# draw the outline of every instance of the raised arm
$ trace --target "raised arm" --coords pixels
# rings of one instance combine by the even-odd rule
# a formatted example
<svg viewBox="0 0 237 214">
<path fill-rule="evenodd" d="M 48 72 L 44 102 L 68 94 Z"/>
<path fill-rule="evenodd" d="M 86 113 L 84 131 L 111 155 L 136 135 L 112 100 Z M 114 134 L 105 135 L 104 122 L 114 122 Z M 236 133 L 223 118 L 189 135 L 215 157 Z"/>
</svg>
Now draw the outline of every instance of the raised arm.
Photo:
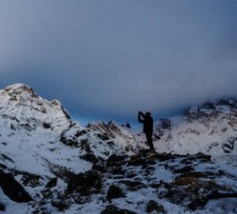
<svg viewBox="0 0 237 214">
<path fill-rule="evenodd" d="M 144 116 L 145 116 L 140 110 L 138 113 L 138 122 L 140 123 L 144 123 Z"/>
</svg>

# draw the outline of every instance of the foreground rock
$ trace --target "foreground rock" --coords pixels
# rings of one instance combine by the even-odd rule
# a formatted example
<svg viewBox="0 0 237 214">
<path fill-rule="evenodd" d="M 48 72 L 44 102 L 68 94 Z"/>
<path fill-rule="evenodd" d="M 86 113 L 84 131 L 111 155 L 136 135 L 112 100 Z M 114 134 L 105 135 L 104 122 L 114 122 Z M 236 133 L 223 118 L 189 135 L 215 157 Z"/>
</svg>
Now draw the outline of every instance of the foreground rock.
<svg viewBox="0 0 237 214">
<path fill-rule="evenodd" d="M 5 171 L 0 170 L 0 186 L 5 194 L 6 195 L 12 200 L 16 202 L 22 203 L 23 202 L 28 202 L 32 200 L 31 196 L 26 192 L 22 185 L 17 182 L 12 174 L 8 173 L 3 172 Z M 3 210 L 3 204 L 1 207 L 2 207 Z"/>
<path fill-rule="evenodd" d="M 184 210 L 189 210 L 193 212 L 197 210 L 206 210 L 209 202 L 215 200 L 217 208 L 222 199 L 230 200 L 237 197 L 237 185 L 235 184 L 237 179 L 237 173 L 232 173 L 219 168 L 212 160 L 210 156 L 199 153 L 195 155 L 179 155 L 151 153 L 147 150 L 143 150 L 138 154 L 130 157 L 125 155 L 113 155 L 107 160 L 100 160 L 94 164 L 93 169 L 85 172 L 77 174 L 67 171 L 62 171 L 57 179 L 54 177 L 48 180 L 42 188 L 41 192 L 36 193 L 39 196 L 34 195 L 33 199 L 25 192 L 22 186 L 15 181 L 14 177 L 1 171 L 1 186 L 7 196 L 12 200 L 20 202 L 27 202 L 33 200 L 29 205 L 32 213 L 50 213 L 50 209 L 54 209 L 56 213 L 65 212 L 78 207 L 80 213 L 87 213 L 90 211 L 82 211 L 85 209 L 91 210 L 95 206 L 94 210 L 89 213 L 113 214 L 120 214 L 169 213 L 174 207 L 179 209 L 179 214 Z M 9 186 L 4 187 L 4 178 L 10 180 L 17 185 L 13 191 L 15 195 L 12 196 L 8 191 Z M 8 207 L 0 201 L 0 209 L 3 211 Z M 65 187 L 59 187 L 60 179 L 63 179 L 66 185 Z M 40 189 L 40 182 L 33 187 Z M 231 205 L 224 209 L 229 212 Z M 232 211 L 235 212 L 234 204 Z M 24 196 L 19 198 L 19 195 Z M 169 201 L 169 206 L 166 205 Z"/>
<path fill-rule="evenodd" d="M 119 209 L 118 207 L 111 205 L 112 206 L 108 206 L 99 214 L 137 214 L 137 213 L 124 209 Z"/>
</svg>

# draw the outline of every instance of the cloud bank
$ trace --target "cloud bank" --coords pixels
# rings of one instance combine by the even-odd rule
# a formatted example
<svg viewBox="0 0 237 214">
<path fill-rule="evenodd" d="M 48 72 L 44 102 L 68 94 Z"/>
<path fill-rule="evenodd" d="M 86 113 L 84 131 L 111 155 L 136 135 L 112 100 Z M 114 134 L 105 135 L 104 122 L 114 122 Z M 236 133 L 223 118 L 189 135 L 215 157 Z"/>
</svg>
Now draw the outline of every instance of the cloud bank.
<svg viewBox="0 0 237 214">
<path fill-rule="evenodd" d="M 233 0 L 226 1 L 220 0 L 206 0 L 196 1 L 182 0 L 178 1 L 174 0 L 167 1 L 157 0 L 146 1 L 142 0 L 108 0 L 72 1 L 66 2 L 62 0 L 20 1 L 0 1 L 0 71 L 1 77 L 0 84 L 1 88 L 13 83 L 22 82 L 34 88 L 39 95 L 48 99 L 58 98 L 73 115 L 80 117 L 89 118 L 124 120 L 134 119 L 138 110 L 150 110 L 157 117 L 170 114 L 186 106 L 210 99 L 226 96 L 237 96 L 237 25 L 237 2 Z"/>
</svg>

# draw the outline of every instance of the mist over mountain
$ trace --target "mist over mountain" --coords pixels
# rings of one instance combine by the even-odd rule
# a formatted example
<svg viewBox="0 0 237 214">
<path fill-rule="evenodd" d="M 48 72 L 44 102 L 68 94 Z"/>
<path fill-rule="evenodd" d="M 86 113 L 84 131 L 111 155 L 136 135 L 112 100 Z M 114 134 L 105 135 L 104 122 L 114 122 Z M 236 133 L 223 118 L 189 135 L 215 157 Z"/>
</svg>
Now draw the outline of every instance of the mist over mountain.
<svg viewBox="0 0 237 214">
<path fill-rule="evenodd" d="M 236 169 L 237 151 L 237 99 L 233 98 L 218 100 L 190 107 L 184 114 L 169 118 L 165 118 L 155 122 L 153 138 L 156 153 L 149 152 L 143 133 L 125 126 L 120 126 L 115 121 L 91 123 L 86 127 L 73 120 L 67 111 L 58 100 L 49 101 L 41 97 L 29 86 L 22 84 L 14 84 L 0 91 L 0 212 L 7 213 L 29 214 L 58 213 L 99 213 L 103 214 L 118 213 L 142 214 L 151 213 L 194 213 L 198 214 L 211 213 L 237 213 L 236 199 L 237 193 L 237 173 Z"/>
<path fill-rule="evenodd" d="M 156 118 L 170 115 L 178 109 L 202 102 L 211 98 L 222 98 L 230 95 L 237 96 L 236 80 L 237 76 L 237 24 L 237 0 L 207 0 L 203 1 L 175 0 L 164 1 L 160 0 L 147 1 L 141 0 L 132 1 L 120 0 L 106 0 L 74 1 L 56 0 L 46 1 L 12 0 L 10 1 L 0 1 L 0 24 L 1 28 L 0 37 L 1 44 L 0 55 L 0 88 L 5 88 L 9 83 L 22 82 L 32 87 L 45 98 L 49 100 L 56 98 L 61 101 L 73 117 L 105 120 L 132 121 L 139 110 L 151 111 Z"/>
</svg>

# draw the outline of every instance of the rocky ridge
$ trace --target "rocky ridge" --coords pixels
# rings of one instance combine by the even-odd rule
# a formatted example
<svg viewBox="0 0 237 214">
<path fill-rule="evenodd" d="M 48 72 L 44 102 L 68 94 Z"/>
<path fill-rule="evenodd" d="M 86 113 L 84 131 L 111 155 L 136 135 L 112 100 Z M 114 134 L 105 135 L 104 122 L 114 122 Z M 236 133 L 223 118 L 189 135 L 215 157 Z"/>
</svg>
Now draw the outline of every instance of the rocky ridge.
<svg viewBox="0 0 237 214">
<path fill-rule="evenodd" d="M 114 142 L 120 149 L 124 151 L 128 154 L 134 154 L 138 152 L 139 150 L 144 149 L 144 142 L 138 141 L 137 140 L 135 136 L 130 132 L 129 128 L 123 127 L 119 125 L 112 121 L 111 121 L 107 123 L 107 124 L 103 122 L 93 123 L 88 124 L 87 128 L 92 131 L 97 131 L 101 133 L 114 141 Z"/>
</svg>

